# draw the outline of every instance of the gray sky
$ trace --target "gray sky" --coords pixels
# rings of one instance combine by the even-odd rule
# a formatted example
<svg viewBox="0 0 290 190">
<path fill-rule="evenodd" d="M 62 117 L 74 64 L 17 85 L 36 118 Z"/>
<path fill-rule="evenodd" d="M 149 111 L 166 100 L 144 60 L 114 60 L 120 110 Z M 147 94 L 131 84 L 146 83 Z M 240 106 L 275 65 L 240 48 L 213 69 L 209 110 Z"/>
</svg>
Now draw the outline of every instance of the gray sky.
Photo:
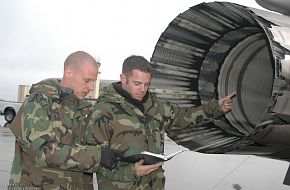
<svg viewBox="0 0 290 190">
<path fill-rule="evenodd" d="M 102 0 L 0 0 L 0 22 L 1 26 L 0 35 L 0 75 L 1 79 L 0 88 L 0 99 L 17 101 L 18 85 L 30 85 L 46 78 L 62 76 L 63 64 L 64 59 L 71 53 L 78 50 L 86 51 L 101 61 L 101 79 L 118 79 L 123 60 L 128 56 L 134 54 L 144 55 L 149 60 L 161 34 L 172 20 L 180 13 L 199 3 L 212 1 L 192 0 L 124 0 L 120 1 Z M 194 187 L 198 189 L 224 190 L 232 188 L 232 183 L 242 184 L 244 190 L 263 189 L 267 190 L 280 189 L 290 189 L 290 187 L 281 185 L 289 163 L 274 160 L 250 156 L 246 161 L 246 156 L 225 157 L 224 155 L 209 155 L 187 152 L 182 156 L 178 156 L 171 161 L 171 165 L 165 165 L 167 174 L 167 187 L 177 185 L 180 189 L 180 182 L 186 187 Z M 251 7 L 262 9 L 254 0 L 228 0 L 232 2 Z M 245 164 L 241 164 L 239 169 L 234 169 L 245 160 Z M 170 171 L 174 174 L 180 175 L 170 175 Z M 187 163 L 182 165 L 179 163 Z"/>
<path fill-rule="evenodd" d="M 62 77 L 63 63 L 65 58 L 71 53 L 78 50 L 86 51 L 101 61 L 101 79 L 110 79 L 117 80 L 121 71 L 121 65 L 124 59 L 130 55 L 135 54 L 142 55 L 149 59 L 161 34 L 172 20 L 179 14 L 189 9 L 190 7 L 203 2 L 209 2 L 211 1 L 193 0 L 127 0 L 118 1 L 108 0 L 105 1 L 95 0 L 3 0 L 0 3 L 0 21 L 1 25 L 0 36 L 0 74 L 2 81 L 0 84 L 0 99 L 16 101 L 17 97 L 18 85 L 31 85 L 45 78 L 58 77 Z M 262 9 L 254 0 L 236 0 L 231 2 Z"/>
</svg>

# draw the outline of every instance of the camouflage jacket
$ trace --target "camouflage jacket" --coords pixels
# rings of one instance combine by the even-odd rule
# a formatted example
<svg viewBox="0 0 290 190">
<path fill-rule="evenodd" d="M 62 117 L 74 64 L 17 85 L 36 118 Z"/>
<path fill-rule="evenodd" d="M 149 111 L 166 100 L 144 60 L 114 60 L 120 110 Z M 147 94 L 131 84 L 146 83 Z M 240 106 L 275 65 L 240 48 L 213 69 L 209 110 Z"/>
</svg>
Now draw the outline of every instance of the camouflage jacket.
<svg viewBox="0 0 290 190">
<path fill-rule="evenodd" d="M 92 173 L 97 171 L 100 161 L 100 146 L 86 146 L 82 145 L 87 114 L 91 108 L 91 104 L 86 101 L 78 101 L 74 95 L 71 89 L 61 87 L 58 80 L 54 79 L 48 79 L 32 86 L 29 97 L 23 104 L 16 116 L 11 125 L 11 130 L 16 137 L 15 149 L 15 153 L 10 176 L 9 185 L 9 189 L 81 189 L 93 189 Z"/>
<path fill-rule="evenodd" d="M 125 157 L 139 153 L 144 150 L 160 154 L 164 152 L 164 139 L 165 133 L 176 127 L 187 127 L 189 123 L 198 124 L 210 120 L 214 117 L 222 114 L 219 108 L 217 101 L 214 101 L 209 104 L 199 107 L 183 108 L 164 101 L 158 98 L 153 94 L 148 92 L 142 102 L 133 99 L 123 90 L 119 86 L 117 82 L 105 87 L 97 102 L 93 108 L 92 112 L 89 116 L 86 134 L 87 142 L 92 145 L 103 144 L 108 147 L 122 151 Z M 160 189 L 164 189 L 165 181 L 164 172 L 162 168 L 159 169 L 146 176 L 141 177 L 137 177 L 134 165 L 118 161 L 117 169 L 110 171 L 101 166 L 97 174 L 98 186 L 98 190 L 111 189 L 140 189 L 145 190 L 152 189 L 156 190 Z"/>
</svg>

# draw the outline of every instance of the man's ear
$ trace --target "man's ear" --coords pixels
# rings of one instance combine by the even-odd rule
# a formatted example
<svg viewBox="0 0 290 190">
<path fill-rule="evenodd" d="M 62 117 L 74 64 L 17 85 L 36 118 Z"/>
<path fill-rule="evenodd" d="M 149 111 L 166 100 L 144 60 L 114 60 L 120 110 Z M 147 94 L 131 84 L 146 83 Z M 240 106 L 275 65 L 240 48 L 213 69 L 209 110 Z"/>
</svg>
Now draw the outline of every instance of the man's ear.
<svg viewBox="0 0 290 190">
<path fill-rule="evenodd" d="M 72 69 L 70 67 L 66 67 L 64 71 L 64 74 L 66 78 L 71 78 L 73 74 Z"/>
<path fill-rule="evenodd" d="M 121 75 L 120 73 L 120 80 L 122 84 L 125 84 L 126 82 L 126 75 L 122 73 Z"/>
</svg>

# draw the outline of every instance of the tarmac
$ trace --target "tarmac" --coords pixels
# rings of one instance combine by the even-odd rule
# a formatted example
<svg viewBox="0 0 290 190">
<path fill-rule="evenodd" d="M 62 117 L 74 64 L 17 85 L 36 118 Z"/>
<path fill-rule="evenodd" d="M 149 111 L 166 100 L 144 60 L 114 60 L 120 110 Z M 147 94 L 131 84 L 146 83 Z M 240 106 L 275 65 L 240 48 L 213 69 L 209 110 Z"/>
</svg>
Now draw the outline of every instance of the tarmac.
<svg viewBox="0 0 290 190">
<path fill-rule="evenodd" d="M 178 189 L 183 190 L 191 189 L 200 190 L 271 190 L 277 189 L 282 190 L 290 190 L 290 186 L 283 185 L 283 182 L 289 163 L 287 162 L 254 156 L 248 155 L 209 155 L 190 151 L 186 151 L 177 155 L 169 161 L 165 162 L 162 169 L 165 169 L 166 183 L 165 190 L 174 190 Z M 3 116 L 0 116 L 0 143 L 1 147 L 0 162 L 0 190 L 7 189 L 7 185 L 9 181 L 10 171 L 14 155 L 14 141 L 15 139 L 9 128 L 5 123 Z M 165 154 L 169 154 L 185 148 L 176 144 L 167 137 L 165 140 Z M 97 190 L 96 180 L 94 180 L 95 190 Z"/>
<path fill-rule="evenodd" d="M 14 152 L 14 137 L 10 130 L 8 126 L 7 127 L 3 127 L 3 125 L 1 125 L 0 130 L 0 143 L 1 147 L 0 160 L 0 189 L 6 189 L 7 185 L 9 181 L 9 177 L 11 166 L 13 160 Z M 2 121 L 1 124 L 3 123 L 2 116 L 0 121 Z"/>
</svg>

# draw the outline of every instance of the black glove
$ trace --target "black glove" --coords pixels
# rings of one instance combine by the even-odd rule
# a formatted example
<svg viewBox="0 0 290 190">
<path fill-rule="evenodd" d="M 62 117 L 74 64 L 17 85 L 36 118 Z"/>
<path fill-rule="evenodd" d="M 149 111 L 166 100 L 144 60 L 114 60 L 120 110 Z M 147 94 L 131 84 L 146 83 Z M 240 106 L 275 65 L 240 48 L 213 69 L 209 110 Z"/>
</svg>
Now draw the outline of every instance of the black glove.
<svg viewBox="0 0 290 190">
<path fill-rule="evenodd" d="M 102 147 L 101 152 L 101 158 L 100 165 L 110 170 L 114 169 L 116 167 L 117 163 L 117 158 L 115 157 L 119 156 L 119 154 L 117 150 L 109 149 L 111 148 L 106 148 Z"/>
</svg>

